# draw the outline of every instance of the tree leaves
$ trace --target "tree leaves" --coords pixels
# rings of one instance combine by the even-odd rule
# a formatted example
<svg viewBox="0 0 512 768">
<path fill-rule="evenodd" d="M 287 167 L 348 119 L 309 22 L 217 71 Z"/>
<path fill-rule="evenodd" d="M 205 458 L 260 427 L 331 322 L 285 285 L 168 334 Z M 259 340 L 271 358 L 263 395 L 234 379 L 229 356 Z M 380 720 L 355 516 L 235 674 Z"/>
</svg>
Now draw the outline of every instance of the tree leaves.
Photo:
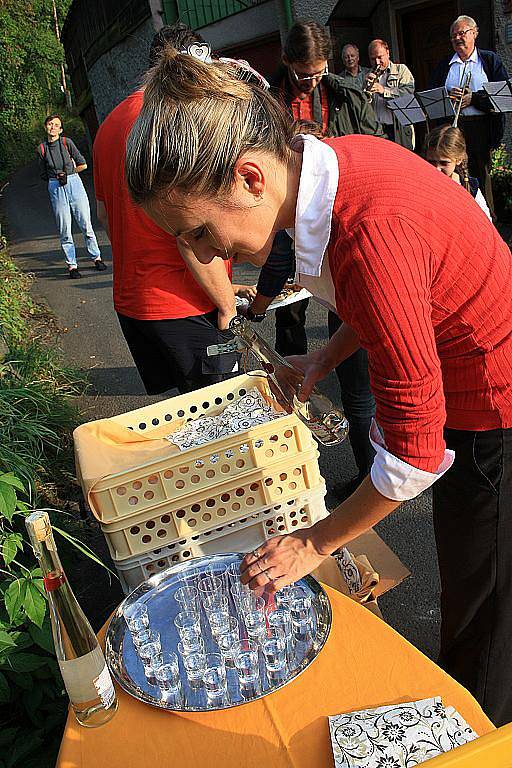
<svg viewBox="0 0 512 768">
<path fill-rule="evenodd" d="M 23 540 L 22 533 L 8 533 L 5 537 L 2 543 L 2 555 L 7 567 L 16 556 L 17 550 L 23 550 Z"/>
</svg>

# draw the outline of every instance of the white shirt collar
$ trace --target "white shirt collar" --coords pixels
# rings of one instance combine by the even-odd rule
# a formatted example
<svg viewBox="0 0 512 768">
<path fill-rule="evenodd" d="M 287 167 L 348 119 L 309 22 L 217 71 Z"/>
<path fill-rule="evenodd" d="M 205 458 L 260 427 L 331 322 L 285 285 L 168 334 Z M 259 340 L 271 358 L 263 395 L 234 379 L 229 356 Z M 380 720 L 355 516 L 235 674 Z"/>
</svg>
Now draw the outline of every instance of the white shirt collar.
<svg viewBox="0 0 512 768">
<path fill-rule="evenodd" d="M 321 273 L 322 263 L 330 238 L 333 207 L 338 188 L 339 174 L 338 162 L 335 150 L 312 135 L 300 135 L 294 140 L 303 142 L 303 157 L 296 208 L 295 229 L 286 230 L 294 240 L 297 273 L 318 277 Z"/>
<path fill-rule="evenodd" d="M 463 65 L 465 62 L 460 58 L 458 53 L 454 53 L 450 61 L 450 65 L 454 63 L 458 63 Z M 472 53 L 466 61 L 474 62 L 478 62 L 478 54 L 476 46 Z"/>
</svg>

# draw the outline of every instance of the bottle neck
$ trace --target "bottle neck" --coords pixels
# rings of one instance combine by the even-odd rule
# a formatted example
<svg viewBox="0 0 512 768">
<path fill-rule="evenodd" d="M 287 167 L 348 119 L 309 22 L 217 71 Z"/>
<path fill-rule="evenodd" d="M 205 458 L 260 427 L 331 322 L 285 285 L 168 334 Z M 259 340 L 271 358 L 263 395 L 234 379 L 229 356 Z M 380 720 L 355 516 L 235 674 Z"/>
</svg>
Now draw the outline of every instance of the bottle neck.
<svg viewBox="0 0 512 768">
<path fill-rule="evenodd" d="M 65 575 L 56 547 L 52 532 L 42 540 L 32 541 L 34 552 L 38 560 L 43 576 L 44 586 L 47 593 L 51 593 L 60 588 L 66 581 Z"/>
</svg>

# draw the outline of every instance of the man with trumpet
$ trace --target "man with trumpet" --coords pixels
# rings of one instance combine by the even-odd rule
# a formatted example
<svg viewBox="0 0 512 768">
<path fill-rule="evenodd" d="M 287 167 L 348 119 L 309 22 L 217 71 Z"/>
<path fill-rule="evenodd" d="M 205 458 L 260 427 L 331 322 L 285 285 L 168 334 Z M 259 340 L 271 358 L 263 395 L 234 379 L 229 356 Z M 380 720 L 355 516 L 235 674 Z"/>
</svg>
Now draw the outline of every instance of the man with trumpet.
<svg viewBox="0 0 512 768">
<path fill-rule="evenodd" d="M 382 127 L 385 134 L 389 139 L 410 149 L 414 149 L 414 131 L 412 126 L 402 128 L 394 123 L 393 113 L 388 104 L 391 99 L 414 93 L 415 85 L 414 78 L 408 67 L 404 64 L 397 64 L 391 61 L 388 43 L 381 39 L 375 39 L 369 43 L 368 53 L 372 69 L 367 75 L 364 87 L 364 91 L 368 99 L 373 105 L 377 120 Z"/>
<path fill-rule="evenodd" d="M 469 174 L 477 178 L 490 210 L 493 214 L 493 203 L 491 181 L 489 173 L 492 149 L 498 146 L 502 139 L 504 127 L 504 117 L 500 114 L 492 114 L 492 104 L 482 87 L 485 82 L 497 82 L 509 79 L 507 73 L 497 53 L 476 48 L 478 27 L 474 19 L 466 15 L 461 15 L 450 26 L 450 38 L 454 53 L 441 60 L 432 74 L 429 88 L 445 86 L 454 102 L 454 107 L 459 114 L 457 122 L 465 136 L 468 158 Z"/>
</svg>

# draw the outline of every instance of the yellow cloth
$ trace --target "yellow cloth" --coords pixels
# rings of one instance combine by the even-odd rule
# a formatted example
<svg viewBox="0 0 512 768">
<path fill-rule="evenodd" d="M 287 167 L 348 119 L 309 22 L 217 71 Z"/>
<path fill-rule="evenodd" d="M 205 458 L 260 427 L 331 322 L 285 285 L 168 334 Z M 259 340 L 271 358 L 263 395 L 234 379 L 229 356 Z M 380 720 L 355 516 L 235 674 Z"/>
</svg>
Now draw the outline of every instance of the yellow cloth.
<svg viewBox="0 0 512 768">
<path fill-rule="evenodd" d="M 183 426 L 184 419 L 152 429 L 146 434 L 136 432 L 109 419 L 102 419 L 81 425 L 75 429 L 73 434 L 77 475 L 82 487 L 83 493 L 96 517 L 101 520 L 101 513 L 95 509 L 91 493 L 97 483 L 108 476 L 135 468 L 180 452 L 178 448 L 164 438 Z"/>
<path fill-rule="evenodd" d="M 352 600 L 327 587 L 333 611 L 333 626 L 326 646 L 308 669 L 286 687 L 260 700 L 220 712 L 182 714 L 159 710 L 143 704 L 119 690 L 119 710 L 111 722 L 97 729 L 87 729 L 79 726 L 73 714 L 69 715 L 56 768 L 332 768 L 333 762 L 327 716 L 356 710 L 441 695 L 444 704 L 454 706 L 480 736 L 492 730 L 493 726 L 469 693 L 386 624 Z"/>
</svg>

